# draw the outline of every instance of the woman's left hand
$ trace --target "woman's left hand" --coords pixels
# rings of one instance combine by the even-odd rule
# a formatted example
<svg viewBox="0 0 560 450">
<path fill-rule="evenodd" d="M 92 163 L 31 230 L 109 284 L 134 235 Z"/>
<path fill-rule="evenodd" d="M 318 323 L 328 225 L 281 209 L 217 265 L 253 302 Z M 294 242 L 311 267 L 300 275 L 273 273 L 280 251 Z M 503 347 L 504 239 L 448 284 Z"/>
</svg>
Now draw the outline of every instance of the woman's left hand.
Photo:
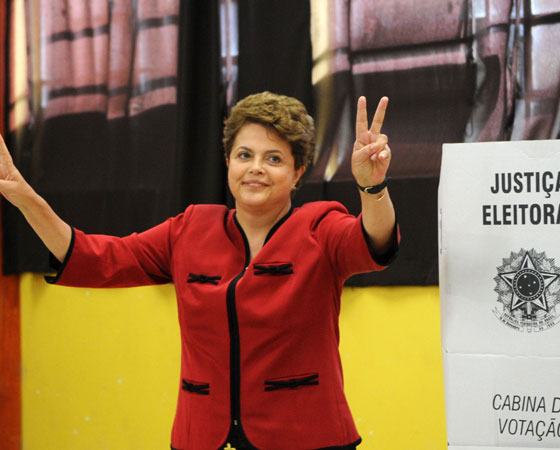
<svg viewBox="0 0 560 450">
<path fill-rule="evenodd" d="M 391 155 L 391 151 L 388 145 L 388 137 L 380 132 L 383 124 L 388 102 L 388 97 L 382 97 L 377 107 L 372 123 L 370 128 L 368 124 L 366 102 L 366 98 L 362 96 L 358 100 L 356 122 L 356 139 L 353 147 L 352 162 L 352 172 L 357 183 L 361 186 L 374 186 L 380 184 L 384 181 L 390 163 Z"/>
</svg>

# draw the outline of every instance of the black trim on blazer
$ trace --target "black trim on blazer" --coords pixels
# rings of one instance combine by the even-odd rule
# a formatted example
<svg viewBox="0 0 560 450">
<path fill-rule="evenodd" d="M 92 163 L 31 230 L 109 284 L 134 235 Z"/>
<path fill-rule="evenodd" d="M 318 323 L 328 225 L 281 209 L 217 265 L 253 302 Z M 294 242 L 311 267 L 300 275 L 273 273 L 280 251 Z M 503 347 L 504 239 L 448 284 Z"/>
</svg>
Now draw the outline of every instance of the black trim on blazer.
<svg viewBox="0 0 560 450">
<path fill-rule="evenodd" d="M 243 229 L 237 219 L 235 212 L 233 218 L 236 225 L 242 237 L 245 249 L 245 257 L 244 266 L 242 270 L 230 283 L 227 288 L 226 297 L 226 301 L 230 339 L 230 397 L 231 419 L 230 429 L 226 441 L 221 447 L 222 448 L 226 446 L 228 442 L 235 442 L 239 440 L 246 443 L 247 447 L 251 450 L 258 450 L 250 444 L 244 432 L 241 420 L 240 382 L 241 377 L 240 358 L 240 343 L 239 328 L 236 307 L 236 296 L 235 292 L 236 286 L 239 281 L 244 275 L 250 263 L 250 247 L 246 236 Z"/>
<path fill-rule="evenodd" d="M 282 264 L 253 264 L 254 270 L 254 275 L 264 275 L 266 274 L 275 276 L 282 275 L 289 275 L 294 273 L 292 267 L 292 263 L 286 263 Z"/>
<path fill-rule="evenodd" d="M 362 441 L 361 437 L 358 440 L 353 443 L 347 445 L 339 446 L 324 447 L 319 449 L 314 449 L 317 450 L 356 450 L 356 448 Z"/>
<path fill-rule="evenodd" d="M 278 229 L 291 215 L 294 209 L 292 205 L 288 212 L 273 226 L 269 232 L 266 237 L 263 245 L 267 243 L 268 241 Z"/>
<path fill-rule="evenodd" d="M 218 281 L 221 280 L 221 276 L 211 276 L 203 274 L 199 274 L 189 273 L 189 277 L 187 281 L 189 283 L 199 283 L 204 284 L 209 283 L 215 285 L 219 285 Z"/>
<path fill-rule="evenodd" d="M 360 437 L 358 440 L 353 443 L 347 445 L 339 446 L 324 447 L 319 449 L 313 449 L 316 450 L 356 450 L 358 445 L 363 441 Z M 236 442 L 231 442 L 236 449 L 240 445 Z M 173 450 L 181 450 L 175 448 L 171 445 L 170 444 L 170 449 Z M 223 450 L 224 446 L 221 446 L 218 450 Z M 239 450 L 244 450 L 241 446 Z"/>
<path fill-rule="evenodd" d="M 264 382 L 265 386 L 264 391 L 274 391 L 284 389 L 290 389 L 292 390 L 304 386 L 310 386 L 319 385 L 319 376 L 316 372 L 315 374 L 311 374 L 302 376 L 298 376 L 289 378 L 271 379 Z"/>
<path fill-rule="evenodd" d="M 199 383 L 186 380 L 182 378 L 182 390 L 190 392 L 194 394 L 203 395 L 210 395 L 210 385 L 207 383 Z"/>
<path fill-rule="evenodd" d="M 395 220 L 395 224 L 392 233 L 392 242 L 391 247 L 385 254 L 381 255 L 376 254 L 373 250 L 370 244 L 368 235 L 363 224 L 363 217 L 361 220 L 361 225 L 362 231 L 368 247 L 370 255 L 374 261 L 378 264 L 382 266 L 389 266 L 396 258 L 398 254 L 399 249 L 398 234 L 398 222 L 399 221 Z"/>
<path fill-rule="evenodd" d="M 234 222 L 242 237 L 245 248 L 245 261 L 243 270 L 231 281 L 227 288 L 226 299 L 230 339 L 230 396 L 231 418 L 230 429 L 226 440 L 220 448 L 223 449 L 229 442 L 235 447 L 240 447 L 240 450 L 259 450 L 251 444 L 244 432 L 241 420 L 241 412 L 240 389 L 241 379 L 240 356 L 240 341 L 238 320 L 236 310 L 236 302 L 235 289 L 238 282 L 244 275 L 250 265 L 251 259 L 249 242 L 234 212 L 233 216 Z M 280 219 L 271 229 L 266 237 L 263 246 L 268 241 L 279 227 L 286 221 L 293 211 L 292 206 L 287 214 Z"/>
<path fill-rule="evenodd" d="M 46 282 L 50 284 L 54 284 L 58 281 L 62 274 L 69 260 L 73 250 L 75 241 L 75 232 L 73 227 L 71 227 L 71 241 L 63 262 L 62 263 L 49 251 L 49 264 L 52 269 L 57 272 L 54 276 L 50 275 L 47 275 L 44 277 Z"/>
</svg>

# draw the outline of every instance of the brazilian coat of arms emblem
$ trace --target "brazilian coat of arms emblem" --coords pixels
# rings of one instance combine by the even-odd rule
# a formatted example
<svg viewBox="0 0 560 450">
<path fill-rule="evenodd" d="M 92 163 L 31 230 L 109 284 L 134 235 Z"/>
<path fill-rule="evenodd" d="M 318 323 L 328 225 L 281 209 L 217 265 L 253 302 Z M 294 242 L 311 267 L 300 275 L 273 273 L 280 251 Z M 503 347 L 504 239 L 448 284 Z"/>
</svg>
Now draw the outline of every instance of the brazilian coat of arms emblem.
<svg viewBox="0 0 560 450">
<path fill-rule="evenodd" d="M 518 331 L 536 332 L 550 329 L 560 320 L 560 268 L 554 265 L 554 259 L 547 258 L 545 252 L 538 253 L 535 249 L 527 250 L 522 249 L 517 253 L 511 251 L 510 258 L 504 258 L 501 266 L 497 267 L 498 275 L 493 278 L 496 283 L 495 291 L 498 295 L 497 304 L 493 311 L 497 318 L 506 325 Z"/>
</svg>

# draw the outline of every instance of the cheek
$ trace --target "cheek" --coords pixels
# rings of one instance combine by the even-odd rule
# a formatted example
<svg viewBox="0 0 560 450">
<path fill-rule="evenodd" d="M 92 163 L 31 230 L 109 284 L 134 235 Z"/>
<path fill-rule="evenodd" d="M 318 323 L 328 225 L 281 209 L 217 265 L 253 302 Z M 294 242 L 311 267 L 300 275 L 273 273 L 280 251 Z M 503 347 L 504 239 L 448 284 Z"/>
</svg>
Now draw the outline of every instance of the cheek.
<svg viewBox="0 0 560 450">
<path fill-rule="evenodd" d="M 241 172 L 240 168 L 235 164 L 229 164 L 228 167 L 227 174 L 228 180 L 232 180 L 232 181 L 239 177 Z"/>
<path fill-rule="evenodd" d="M 232 171 L 231 166 L 229 166 L 227 172 L 227 180 L 230 190 L 233 190 L 235 187 L 235 170 L 233 170 Z"/>
<path fill-rule="evenodd" d="M 293 186 L 296 182 L 296 176 L 294 172 L 292 171 L 286 171 L 278 178 L 282 181 L 281 182 L 280 184 L 287 189 L 291 190 Z"/>
</svg>

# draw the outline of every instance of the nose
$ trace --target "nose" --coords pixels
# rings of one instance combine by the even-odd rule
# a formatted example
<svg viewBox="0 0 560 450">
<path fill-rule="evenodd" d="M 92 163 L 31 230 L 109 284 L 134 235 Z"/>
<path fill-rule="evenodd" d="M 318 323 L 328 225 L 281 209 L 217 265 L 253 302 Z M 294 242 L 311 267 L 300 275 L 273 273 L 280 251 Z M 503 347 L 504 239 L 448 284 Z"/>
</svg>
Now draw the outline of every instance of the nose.
<svg viewBox="0 0 560 450">
<path fill-rule="evenodd" d="M 249 172 L 253 174 L 259 174 L 263 173 L 263 167 L 261 159 L 257 157 L 254 157 L 251 165 L 249 169 Z"/>
</svg>

